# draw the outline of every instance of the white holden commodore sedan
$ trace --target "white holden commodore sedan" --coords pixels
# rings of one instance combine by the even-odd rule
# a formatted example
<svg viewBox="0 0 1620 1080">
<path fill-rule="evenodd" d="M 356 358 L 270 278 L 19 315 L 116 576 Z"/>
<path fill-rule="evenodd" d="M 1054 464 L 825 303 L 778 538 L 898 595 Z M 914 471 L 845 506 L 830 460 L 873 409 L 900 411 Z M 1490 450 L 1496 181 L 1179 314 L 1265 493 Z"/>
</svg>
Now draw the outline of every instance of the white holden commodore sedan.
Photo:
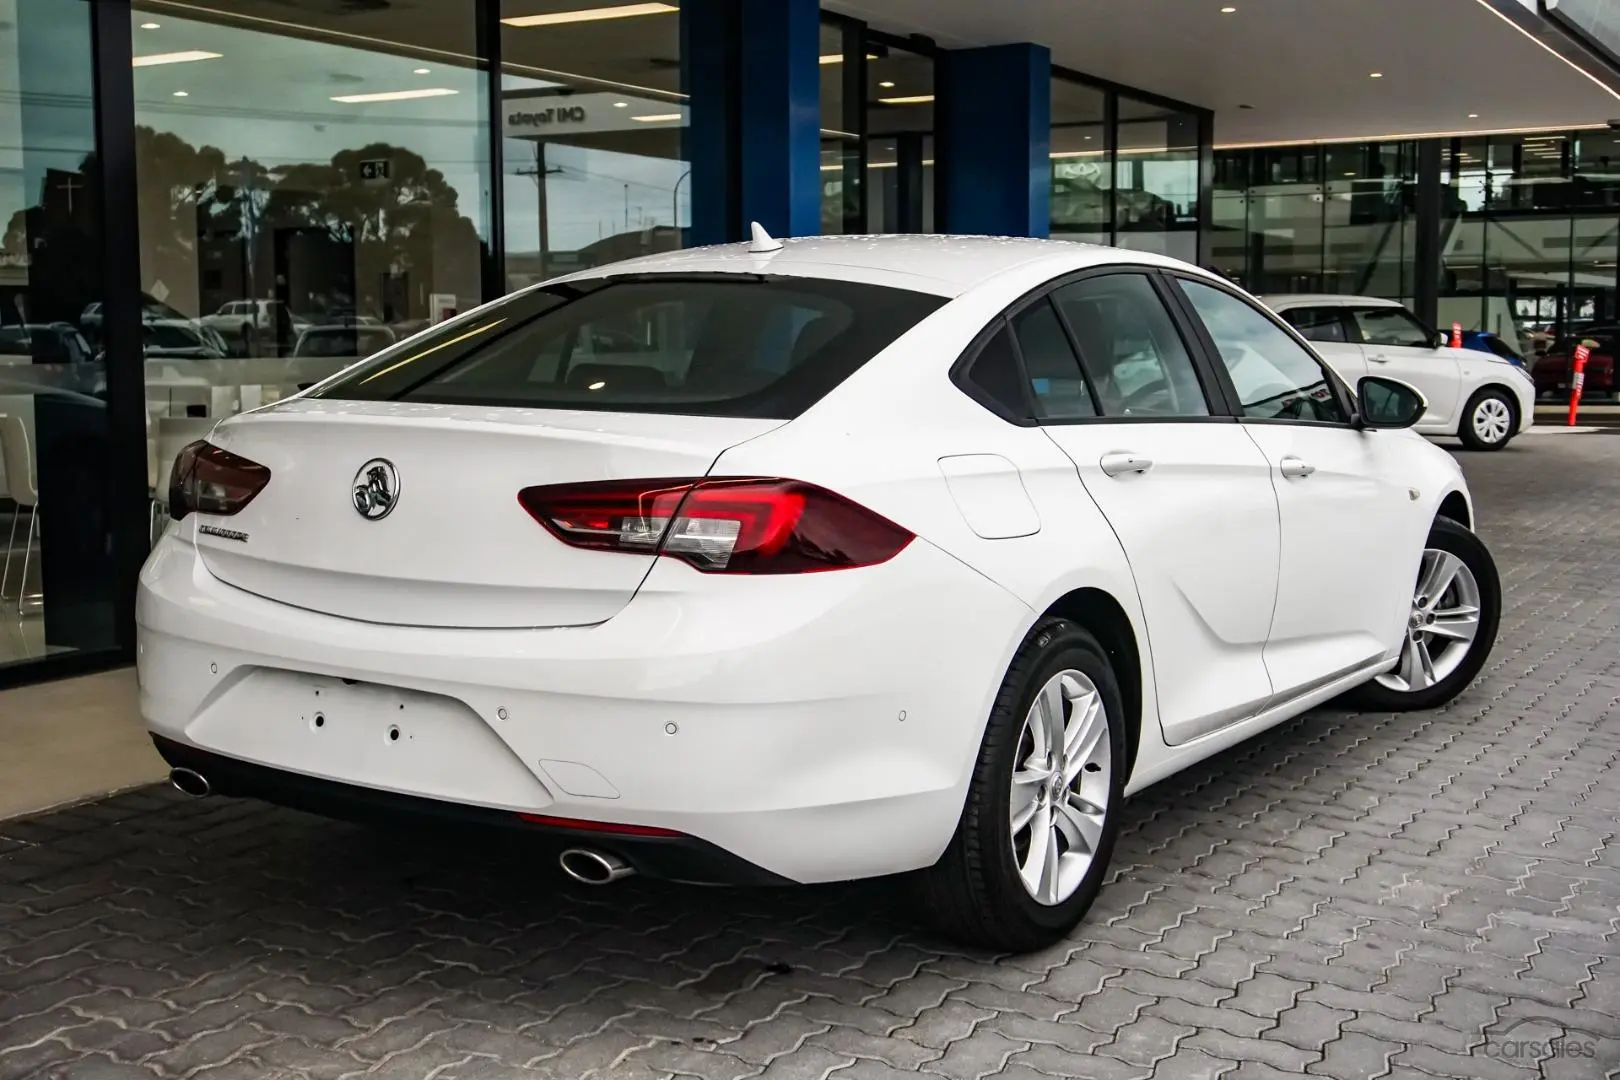
<svg viewBox="0 0 1620 1080">
<path fill-rule="evenodd" d="M 1491 352 L 1449 347 L 1449 334 L 1429 329 L 1396 300 L 1336 295 L 1279 295 L 1265 297 L 1263 301 L 1300 332 L 1353 388 L 1367 374 L 1397 379 L 1419 390 L 1428 405 L 1415 429 L 1426 435 L 1458 437 L 1471 450 L 1500 450 L 1534 423 L 1536 389 L 1530 372 Z"/>
<path fill-rule="evenodd" d="M 1424 398 L 1400 382 L 1367 377 L 1354 395 L 1288 325 L 1221 279 L 1167 258 L 1067 243 L 994 238 L 845 237 L 775 241 L 759 232 L 753 243 L 663 254 L 583 272 L 514 294 L 405 340 L 290 399 L 223 422 L 174 466 L 171 522 L 142 572 L 138 607 L 141 710 L 182 791 L 255 797 L 339 815 L 458 820 L 546 836 L 570 877 L 602 884 L 636 873 L 698 883 L 803 883 L 908 874 L 949 932 L 999 949 L 1033 948 L 1072 929 L 1100 888 L 1128 794 L 1350 690 L 1371 710 L 1427 709 L 1453 699 L 1479 672 L 1498 630 L 1500 584 L 1456 463 L 1407 429 L 1423 418 Z"/>
</svg>

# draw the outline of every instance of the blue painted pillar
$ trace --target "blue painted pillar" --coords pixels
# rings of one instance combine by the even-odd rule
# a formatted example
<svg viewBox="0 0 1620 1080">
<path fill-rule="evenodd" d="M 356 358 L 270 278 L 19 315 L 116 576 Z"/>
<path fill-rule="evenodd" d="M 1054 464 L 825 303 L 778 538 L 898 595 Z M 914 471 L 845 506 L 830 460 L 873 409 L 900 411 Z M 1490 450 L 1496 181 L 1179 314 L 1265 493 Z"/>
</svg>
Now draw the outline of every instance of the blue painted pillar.
<svg viewBox="0 0 1620 1080">
<path fill-rule="evenodd" d="M 681 7 L 684 86 L 690 101 L 685 151 L 691 166 L 692 226 L 688 241 L 695 245 L 745 239 L 749 222 L 758 221 L 775 236 L 814 235 L 820 232 L 820 129 L 819 0 L 684 0 Z"/>
<path fill-rule="evenodd" d="M 943 52 L 937 63 L 936 137 L 941 161 L 936 166 L 941 228 L 952 233 L 1047 237 L 1050 227 L 1050 54 L 1047 48 L 1031 44 L 1013 44 Z"/>
</svg>

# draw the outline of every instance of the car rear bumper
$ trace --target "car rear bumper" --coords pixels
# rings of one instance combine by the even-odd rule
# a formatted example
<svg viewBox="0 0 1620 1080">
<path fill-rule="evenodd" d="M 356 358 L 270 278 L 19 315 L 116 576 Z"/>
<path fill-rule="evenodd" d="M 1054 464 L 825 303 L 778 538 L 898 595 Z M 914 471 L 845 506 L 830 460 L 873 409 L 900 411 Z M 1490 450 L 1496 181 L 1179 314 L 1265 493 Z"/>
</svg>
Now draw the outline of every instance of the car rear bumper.
<svg viewBox="0 0 1620 1080">
<path fill-rule="evenodd" d="M 154 747 L 171 767 L 189 769 L 207 779 L 211 795 L 252 798 L 330 817 L 392 828 L 494 830 L 536 842 L 558 854 L 572 846 L 614 853 L 640 875 L 688 883 L 745 886 L 791 885 L 787 880 L 698 838 L 683 835 L 665 836 L 633 835 L 528 819 L 512 812 L 397 793 L 310 776 L 247 762 L 153 735 Z"/>
<path fill-rule="evenodd" d="M 615 617 L 595 627 L 524 630 L 439 629 L 368 624 L 294 608 L 241 591 L 212 577 L 177 529 L 169 531 L 143 569 L 138 601 L 140 702 L 143 718 L 171 761 L 199 756 L 244 794 L 300 805 L 306 791 L 384 793 L 489 820 L 525 813 L 674 830 L 754 869 L 718 879 L 840 880 L 906 871 L 935 862 L 952 835 L 993 694 L 1033 613 L 1012 595 L 919 539 L 883 567 L 762 579 L 708 576 L 661 559 L 636 598 Z"/>
</svg>

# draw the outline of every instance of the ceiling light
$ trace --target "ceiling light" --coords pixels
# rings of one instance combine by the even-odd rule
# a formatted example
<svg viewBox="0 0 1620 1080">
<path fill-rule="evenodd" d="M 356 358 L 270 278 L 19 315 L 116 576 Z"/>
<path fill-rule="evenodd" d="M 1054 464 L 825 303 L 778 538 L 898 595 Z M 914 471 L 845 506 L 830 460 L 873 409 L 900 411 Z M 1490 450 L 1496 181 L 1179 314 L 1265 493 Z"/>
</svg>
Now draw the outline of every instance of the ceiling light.
<svg viewBox="0 0 1620 1080">
<path fill-rule="evenodd" d="M 1480 114 L 1475 113 L 1471 113 L 1467 115 L 1469 119 L 1479 119 Z"/>
<path fill-rule="evenodd" d="M 431 69 L 423 67 L 421 68 L 414 69 L 413 73 L 417 75 L 426 75 L 431 73 Z"/>
<path fill-rule="evenodd" d="M 456 89 L 444 88 L 429 88 L 425 89 L 333 96 L 330 100 L 342 103 L 365 103 L 409 100 L 454 95 L 458 93 Z"/>
<path fill-rule="evenodd" d="M 1384 73 L 1375 71 L 1370 73 L 1369 77 L 1375 79 L 1381 79 Z"/>
<path fill-rule="evenodd" d="M 1236 12 L 1238 8 L 1231 6 L 1227 6 L 1220 9 L 1222 14 L 1231 14 Z"/>
<path fill-rule="evenodd" d="M 185 51 L 159 54 L 152 54 L 132 57 L 132 65 L 137 68 L 220 58 L 222 54 L 198 50 Z"/>
<path fill-rule="evenodd" d="M 632 121 L 647 123 L 679 121 L 683 119 L 683 115 L 679 113 L 667 114 L 641 115 L 629 117 Z"/>
<path fill-rule="evenodd" d="M 935 96 L 931 94 L 910 96 L 878 98 L 879 103 L 891 105 L 906 105 L 930 103 L 935 100 Z"/>
<path fill-rule="evenodd" d="M 880 88 L 887 89 L 892 89 L 897 85 L 892 81 L 881 81 L 879 84 Z"/>
<path fill-rule="evenodd" d="M 189 97 L 189 92 L 182 90 L 178 90 L 174 92 L 172 96 L 179 97 Z"/>
<path fill-rule="evenodd" d="M 841 53 L 836 54 L 824 54 L 819 57 L 819 63 L 823 65 L 836 64 L 844 62 L 845 56 Z M 864 59 L 871 61 L 879 59 L 878 56 L 868 53 Z"/>
<path fill-rule="evenodd" d="M 160 28 L 160 24 L 155 22 L 141 23 L 140 28 L 144 30 L 154 30 Z"/>
<path fill-rule="evenodd" d="M 506 25 L 517 27 L 530 27 L 615 19 L 656 14 L 673 13 L 679 11 L 676 6 L 666 3 L 639 3 L 606 7 L 513 17 L 500 20 Z"/>
<path fill-rule="evenodd" d="M 614 108 L 625 108 L 629 107 L 629 103 L 627 102 L 620 101 L 612 103 Z"/>
</svg>

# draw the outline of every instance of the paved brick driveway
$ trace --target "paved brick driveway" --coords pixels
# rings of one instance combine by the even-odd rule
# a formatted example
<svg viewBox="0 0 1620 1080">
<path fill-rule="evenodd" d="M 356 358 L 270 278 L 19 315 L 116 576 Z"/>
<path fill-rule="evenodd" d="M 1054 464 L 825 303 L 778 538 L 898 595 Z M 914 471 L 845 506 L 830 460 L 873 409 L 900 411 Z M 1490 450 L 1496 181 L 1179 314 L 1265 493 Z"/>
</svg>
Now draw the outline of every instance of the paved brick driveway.
<svg viewBox="0 0 1620 1080">
<path fill-rule="evenodd" d="M 1073 940 L 1039 955 L 1005 959 L 948 949 L 918 933 L 885 891 L 868 886 L 743 893 L 631 883 L 601 891 L 567 889 L 521 850 L 485 850 L 370 832 L 245 803 L 190 802 L 154 789 L 31 820 L 0 823 L 0 1078 L 206 1077 L 729 1078 L 872 1080 L 920 1071 L 947 1077 L 1123 1077 L 1440 1076 L 1481 1080 L 1620 1075 L 1620 435 L 1546 436 L 1495 456 L 1466 458 L 1509 593 L 1501 643 L 1482 683 L 1444 712 L 1397 717 L 1318 711 L 1148 792 L 1129 805 L 1114 880 Z M 1562 1055 L 1533 1061 L 1563 1035 Z"/>
</svg>

